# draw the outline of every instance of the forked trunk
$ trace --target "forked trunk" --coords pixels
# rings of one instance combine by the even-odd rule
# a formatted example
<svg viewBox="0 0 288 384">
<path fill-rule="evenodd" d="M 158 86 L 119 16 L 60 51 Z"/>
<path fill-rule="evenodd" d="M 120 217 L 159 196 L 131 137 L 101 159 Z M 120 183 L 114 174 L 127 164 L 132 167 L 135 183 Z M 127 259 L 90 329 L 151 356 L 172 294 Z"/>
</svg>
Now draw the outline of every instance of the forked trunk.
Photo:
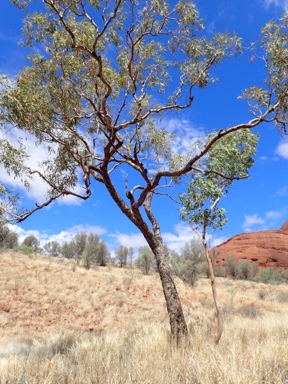
<svg viewBox="0 0 288 384">
<path fill-rule="evenodd" d="M 121 210 L 137 227 L 141 232 L 146 240 L 156 259 L 157 266 L 161 281 L 169 317 L 172 337 L 174 339 L 178 346 L 182 345 L 187 338 L 188 332 L 179 296 L 175 284 L 171 275 L 168 259 L 164 246 L 159 225 L 152 212 L 151 209 L 152 192 L 148 193 L 144 206 L 146 213 L 151 224 L 152 224 L 153 230 L 150 228 L 144 220 L 136 204 L 134 204 L 134 198 L 132 193 L 127 193 L 132 208 L 129 208 L 120 196 L 111 181 L 108 172 L 102 174 L 106 186 L 111 196 Z"/>
</svg>

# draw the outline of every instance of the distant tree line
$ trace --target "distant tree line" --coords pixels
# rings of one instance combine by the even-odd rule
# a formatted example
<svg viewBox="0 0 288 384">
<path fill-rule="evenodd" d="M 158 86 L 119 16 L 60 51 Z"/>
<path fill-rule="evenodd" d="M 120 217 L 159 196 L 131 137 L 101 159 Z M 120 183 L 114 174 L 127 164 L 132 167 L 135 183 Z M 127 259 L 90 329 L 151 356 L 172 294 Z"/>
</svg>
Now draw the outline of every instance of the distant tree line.
<svg viewBox="0 0 288 384">
<path fill-rule="evenodd" d="M 50 241 L 44 244 L 43 248 L 40 247 L 40 242 L 35 235 L 28 235 L 19 245 L 19 238 L 18 234 L 6 225 L 0 225 L 0 250 L 19 250 L 26 254 L 30 254 L 34 252 L 42 253 L 49 256 L 71 259 L 81 262 L 86 269 L 90 269 L 92 265 L 105 267 L 108 264 L 116 265 L 122 268 L 136 268 L 146 275 L 157 269 L 155 258 L 151 250 L 148 246 L 143 246 L 138 249 L 138 255 L 134 255 L 134 248 L 121 245 L 114 252 L 114 256 L 109 252 L 108 247 L 104 240 L 101 240 L 98 234 L 82 231 L 74 236 L 71 241 L 66 241 L 62 244 L 56 241 Z M 178 252 L 171 250 L 166 246 L 166 250 L 173 275 L 179 278 L 187 285 L 193 287 L 199 278 L 204 276 L 209 278 L 209 272 L 202 244 L 200 240 L 193 239 L 188 243 L 186 243 Z M 246 260 L 238 261 L 233 254 L 227 256 L 225 266 L 214 265 L 215 276 L 254 281 L 258 282 L 275 284 L 280 283 L 288 283 L 288 271 L 280 268 L 276 270 L 267 268 L 263 269 L 259 269 L 259 265 Z"/>
<path fill-rule="evenodd" d="M 232 254 L 230 254 L 225 257 L 225 266 L 215 266 L 215 275 L 219 277 L 229 277 L 236 280 L 246 280 L 264 283 L 267 284 L 277 284 L 288 283 L 288 270 L 283 268 L 272 269 L 270 268 L 259 268 L 258 263 L 253 263 L 246 259 L 244 260 L 239 260 Z"/>
</svg>

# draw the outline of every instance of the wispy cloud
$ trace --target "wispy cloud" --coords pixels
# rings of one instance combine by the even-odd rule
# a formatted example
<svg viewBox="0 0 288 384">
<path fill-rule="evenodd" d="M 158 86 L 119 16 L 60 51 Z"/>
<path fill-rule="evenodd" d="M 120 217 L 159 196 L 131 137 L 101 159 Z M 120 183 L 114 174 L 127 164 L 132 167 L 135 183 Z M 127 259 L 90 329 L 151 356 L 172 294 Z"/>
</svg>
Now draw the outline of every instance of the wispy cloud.
<svg viewBox="0 0 288 384">
<path fill-rule="evenodd" d="M 288 0 L 263 0 L 262 3 L 264 4 L 265 8 L 269 8 L 272 5 L 276 5 L 274 6 L 282 8 L 287 11 L 288 9 Z"/>
<path fill-rule="evenodd" d="M 242 229 L 243 227 L 245 231 L 251 231 L 251 227 L 260 226 L 264 226 L 266 221 L 257 214 L 251 215 L 246 215 L 246 214 L 244 215 L 245 219 L 243 224 L 242 225 Z"/>
<path fill-rule="evenodd" d="M 286 159 L 288 159 L 288 139 L 283 139 L 278 145 L 275 152 L 276 152 L 276 154 Z M 287 1 L 288 3 L 288 0 Z"/>
<path fill-rule="evenodd" d="M 288 194 L 288 186 L 284 186 L 279 189 L 278 190 L 276 193 L 278 194 L 276 195 L 283 196 L 287 196 Z"/>
<path fill-rule="evenodd" d="M 257 214 L 251 215 L 244 215 L 245 219 L 243 225 L 242 223 L 242 228 L 247 232 L 264 229 L 270 228 L 275 229 L 279 225 L 281 225 L 281 220 L 287 216 L 287 208 L 285 205 L 282 209 L 276 210 L 271 210 L 266 212 L 265 214 L 265 218 L 261 217 Z"/>
<path fill-rule="evenodd" d="M 266 218 L 270 228 L 276 229 L 283 225 L 284 222 L 287 218 L 287 206 L 285 206 L 278 210 L 273 210 L 266 212 Z"/>
<path fill-rule="evenodd" d="M 173 118 L 171 119 L 163 120 L 161 124 L 163 126 L 171 133 L 175 134 L 175 140 L 173 141 L 173 145 L 172 149 L 175 154 L 192 151 L 191 150 L 196 141 L 201 141 L 202 143 L 205 139 L 205 133 L 203 128 L 194 126 L 192 122 L 187 119 L 181 119 Z"/>
<path fill-rule="evenodd" d="M 221 237 L 213 237 L 210 242 L 210 248 L 212 248 L 222 243 L 226 240 L 227 240 L 227 237 L 223 236 Z"/>
<path fill-rule="evenodd" d="M 282 217 L 283 215 L 283 211 L 270 211 L 266 212 L 266 215 L 267 219 L 278 219 Z"/>
</svg>

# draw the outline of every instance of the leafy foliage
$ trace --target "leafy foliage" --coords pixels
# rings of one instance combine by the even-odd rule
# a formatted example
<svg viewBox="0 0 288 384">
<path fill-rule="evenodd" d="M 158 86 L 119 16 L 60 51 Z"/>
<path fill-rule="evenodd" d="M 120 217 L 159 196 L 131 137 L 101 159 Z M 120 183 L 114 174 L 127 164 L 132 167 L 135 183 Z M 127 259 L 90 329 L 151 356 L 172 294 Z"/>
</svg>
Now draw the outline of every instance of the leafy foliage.
<svg viewBox="0 0 288 384">
<path fill-rule="evenodd" d="M 138 256 L 135 261 L 135 263 L 136 267 L 140 269 L 143 273 L 144 274 L 148 275 L 152 267 L 153 268 L 155 265 L 155 259 L 153 254 L 149 247 L 145 246 L 141 246 L 143 247 L 140 247 L 138 252 Z"/>
<path fill-rule="evenodd" d="M 60 252 L 61 252 L 61 248 L 60 244 L 56 241 L 50 241 L 45 244 L 44 243 L 43 249 L 48 255 L 55 256 L 55 257 L 59 256 Z"/>
<path fill-rule="evenodd" d="M 186 243 L 184 247 L 180 250 L 180 254 L 172 252 L 170 259 L 172 273 L 182 280 L 186 285 L 193 287 L 198 279 L 200 275 L 203 271 L 203 267 L 206 263 L 205 260 L 205 256 L 203 246 L 201 242 L 193 239 L 190 243 Z"/>
<path fill-rule="evenodd" d="M 263 59 L 267 69 L 266 88 L 254 86 L 245 90 L 241 98 L 246 99 L 250 107 L 251 112 L 254 116 L 258 116 L 274 105 L 276 106 L 273 119 L 278 128 L 286 133 L 286 129 L 288 118 L 288 105 L 287 101 L 288 95 L 287 93 L 288 83 L 288 16 L 286 12 L 278 23 L 273 19 L 262 28 L 262 39 L 261 43 L 265 53 Z"/>
<path fill-rule="evenodd" d="M 121 268 L 125 266 L 126 266 L 128 257 L 129 249 L 126 247 L 122 245 L 120 247 L 115 250 L 115 254 L 116 260 Z"/>
<path fill-rule="evenodd" d="M 248 177 L 248 171 L 254 162 L 252 156 L 255 154 L 258 137 L 248 130 L 239 130 L 231 133 L 213 145 L 206 158 L 198 166 L 193 168 L 193 179 L 188 185 L 188 193 L 180 195 L 180 199 L 183 205 L 181 212 L 181 218 L 190 222 L 194 228 L 210 227 L 214 229 L 221 228 L 226 224 L 225 210 L 217 206 L 220 198 L 228 193 L 229 188 L 237 180 Z M 207 139 L 209 142 L 215 134 L 210 134 Z"/>
</svg>

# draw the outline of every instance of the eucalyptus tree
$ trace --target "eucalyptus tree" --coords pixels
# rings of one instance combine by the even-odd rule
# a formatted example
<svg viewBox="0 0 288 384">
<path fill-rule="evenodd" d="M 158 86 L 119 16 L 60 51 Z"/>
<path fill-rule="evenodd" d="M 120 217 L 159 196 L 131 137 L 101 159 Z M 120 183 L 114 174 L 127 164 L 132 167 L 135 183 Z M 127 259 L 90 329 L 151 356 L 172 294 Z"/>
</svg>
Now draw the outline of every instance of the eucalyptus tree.
<svg viewBox="0 0 288 384">
<path fill-rule="evenodd" d="M 45 252 L 49 255 L 56 257 L 58 257 L 60 255 L 61 251 L 61 245 L 56 241 L 50 241 L 46 243 L 45 243 L 43 247 L 44 252 Z"/>
<path fill-rule="evenodd" d="M 128 248 L 122 245 L 115 250 L 115 257 L 118 262 L 118 263 L 120 267 L 121 268 L 127 265 L 127 262 L 129 250 Z"/>
<path fill-rule="evenodd" d="M 204 248 L 201 241 L 193 239 L 189 243 L 185 243 L 184 247 L 180 248 L 180 254 L 174 251 L 171 252 L 170 261 L 172 273 L 183 281 L 186 285 L 193 287 L 199 278 L 200 274 L 203 269 L 203 262 L 205 262 Z"/>
<path fill-rule="evenodd" d="M 259 137 L 248 130 L 238 130 L 225 136 L 212 147 L 205 158 L 195 168 L 192 173 L 192 179 L 188 184 L 188 189 L 187 193 L 181 194 L 180 199 L 182 203 L 181 214 L 182 219 L 188 221 L 194 230 L 201 233 L 201 237 L 209 270 L 213 296 L 217 314 L 218 324 L 218 330 L 215 342 L 218 343 L 221 337 L 223 328 L 223 324 L 220 305 L 217 294 L 213 265 L 212 256 L 209 252 L 207 241 L 207 227 L 213 230 L 220 229 L 225 225 L 227 221 L 224 209 L 219 207 L 219 203 L 222 197 L 228 193 L 230 187 L 238 180 L 249 177 L 248 171 L 254 162 L 253 157 L 256 152 L 256 148 Z M 212 133 L 207 139 L 208 143 L 216 133 Z M 214 172 L 210 172 L 211 168 Z"/>
<path fill-rule="evenodd" d="M 18 246 L 18 237 L 19 237 L 17 233 L 10 229 L 7 225 L 1 224 L 1 221 L 0 224 L 0 249 L 3 248 L 13 249 L 14 248 Z"/>
<path fill-rule="evenodd" d="M 138 256 L 135 261 L 135 264 L 143 273 L 144 274 L 148 275 L 150 271 L 153 266 L 153 263 L 155 266 L 155 259 L 151 250 L 148 246 L 144 246 L 140 247 L 138 252 Z"/>
<path fill-rule="evenodd" d="M 287 96 L 287 70 L 283 70 L 283 64 L 287 63 L 287 35 L 287 16 L 280 25 L 268 25 L 264 31 L 263 44 L 268 73 L 266 89 L 254 87 L 245 91 L 243 96 L 250 103 L 253 119 L 248 122 L 224 129 L 209 138 L 204 147 L 198 148 L 176 162 L 172 153 L 173 136 L 160 122 L 160 116 L 166 116 L 175 111 L 179 112 L 192 106 L 195 87 L 205 87 L 215 80 L 210 71 L 224 59 L 241 53 L 241 39 L 233 35 L 217 33 L 210 38 L 205 37 L 203 25 L 193 1 L 172 2 L 156 0 L 114 0 L 110 2 L 102 0 L 36 0 L 35 13 L 29 13 L 29 0 L 11 0 L 18 7 L 27 8 L 23 26 L 24 45 L 35 47 L 37 53 L 30 56 L 31 65 L 23 69 L 16 79 L 2 80 L 0 103 L 0 119 L 4 126 L 21 131 L 21 138 L 25 133 L 46 151 L 46 159 L 33 170 L 17 159 L 10 159 L 6 165 L 7 170 L 13 165 L 28 184 L 30 176 L 38 175 L 48 186 L 47 200 L 36 205 L 34 209 L 23 213 L 11 212 L 15 221 L 19 222 L 61 197 L 69 195 L 86 200 L 92 195 L 91 182 L 99 182 L 104 186 L 120 210 L 142 233 L 155 256 L 167 305 L 172 333 L 179 342 L 187 335 L 187 328 L 178 294 L 171 275 L 158 221 L 154 214 L 152 203 L 155 199 L 155 195 L 164 192 L 170 181 L 190 172 L 215 144 L 229 133 L 241 129 L 251 129 L 268 120 L 274 120 L 281 128 L 285 127 L 287 116 L 286 104 Z M 113 175 L 120 169 L 127 173 L 125 183 L 121 188 Z M 278 39 L 279 34 L 284 38 Z"/>
<path fill-rule="evenodd" d="M 101 241 L 100 241 L 97 247 L 97 255 L 96 259 L 97 265 L 104 267 L 105 267 L 110 260 L 110 253 L 107 246 L 106 242 L 103 240 Z"/>
<path fill-rule="evenodd" d="M 21 245 L 21 246 L 25 246 L 33 249 L 34 252 L 39 252 L 40 248 L 40 242 L 37 238 L 37 237 L 33 235 L 28 235 L 30 236 L 25 237 Z"/>
</svg>

